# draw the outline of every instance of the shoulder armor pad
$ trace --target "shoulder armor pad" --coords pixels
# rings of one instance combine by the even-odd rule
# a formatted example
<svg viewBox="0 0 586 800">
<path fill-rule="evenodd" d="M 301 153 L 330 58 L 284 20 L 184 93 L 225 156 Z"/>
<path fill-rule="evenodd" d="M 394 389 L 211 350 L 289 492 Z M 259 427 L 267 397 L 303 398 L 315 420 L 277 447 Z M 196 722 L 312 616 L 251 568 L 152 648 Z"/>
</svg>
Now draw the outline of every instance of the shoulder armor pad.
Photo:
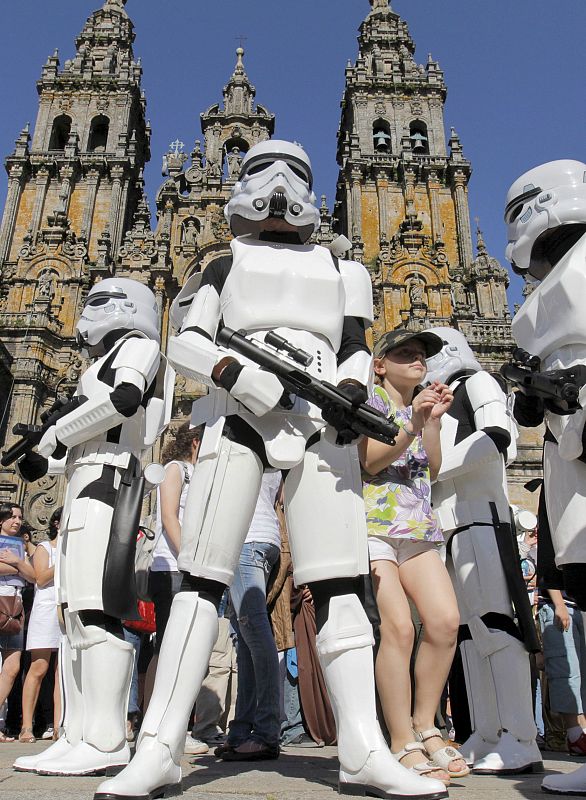
<svg viewBox="0 0 586 800">
<path fill-rule="evenodd" d="M 365 267 L 358 262 L 346 260 L 339 260 L 339 267 L 345 290 L 346 298 L 344 316 L 363 318 L 369 326 L 373 324 L 373 311 L 372 286 L 369 274 Z"/>
<path fill-rule="evenodd" d="M 131 369 L 140 374 L 144 378 L 146 386 L 149 386 L 156 375 L 159 367 L 160 359 L 160 351 L 158 342 L 144 337 L 131 336 L 133 337 L 124 340 L 120 347 L 112 364 L 112 369 L 117 370 L 122 368 L 127 369 Z"/>
<path fill-rule="evenodd" d="M 203 277 L 203 273 L 194 273 L 185 283 L 171 305 L 169 314 L 171 323 L 178 333 L 181 329 L 181 327 L 194 298 L 199 289 Z"/>
<path fill-rule="evenodd" d="M 474 413 L 483 406 L 491 403 L 500 402 L 506 408 L 506 396 L 495 379 L 487 371 L 480 371 L 468 377 L 465 382 L 466 390 Z"/>
</svg>

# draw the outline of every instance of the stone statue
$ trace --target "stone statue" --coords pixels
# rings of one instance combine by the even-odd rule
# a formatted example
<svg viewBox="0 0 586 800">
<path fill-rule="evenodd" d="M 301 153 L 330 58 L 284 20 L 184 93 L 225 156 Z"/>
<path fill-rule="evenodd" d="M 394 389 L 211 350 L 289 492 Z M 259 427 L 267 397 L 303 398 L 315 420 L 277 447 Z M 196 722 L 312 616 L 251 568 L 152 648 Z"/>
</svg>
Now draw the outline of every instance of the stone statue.
<svg viewBox="0 0 586 800">
<path fill-rule="evenodd" d="M 409 298 L 412 306 L 417 306 L 426 305 L 425 300 L 425 282 L 420 278 L 415 276 L 410 283 L 409 288 Z"/>
<path fill-rule="evenodd" d="M 228 176 L 230 179 L 237 178 L 240 172 L 241 165 L 243 160 L 240 151 L 238 147 L 234 146 L 231 150 L 227 155 L 228 171 Z"/>
<path fill-rule="evenodd" d="M 50 301 L 54 296 L 53 273 L 49 270 L 43 270 L 38 277 L 37 290 L 37 299 Z"/>
<path fill-rule="evenodd" d="M 190 218 L 184 223 L 183 228 L 183 243 L 185 246 L 194 247 L 196 246 L 196 242 L 197 230 L 194 220 Z"/>
</svg>

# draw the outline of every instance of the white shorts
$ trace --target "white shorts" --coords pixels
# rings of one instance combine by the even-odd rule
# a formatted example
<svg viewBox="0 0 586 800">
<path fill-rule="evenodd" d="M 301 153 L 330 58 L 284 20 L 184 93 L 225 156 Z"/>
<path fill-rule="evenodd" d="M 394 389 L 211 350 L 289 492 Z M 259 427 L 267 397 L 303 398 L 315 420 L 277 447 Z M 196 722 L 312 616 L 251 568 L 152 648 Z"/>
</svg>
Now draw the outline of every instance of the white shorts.
<svg viewBox="0 0 586 800">
<path fill-rule="evenodd" d="M 441 543 L 394 537 L 381 537 L 372 535 L 368 537 L 369 558 L 371 562 L 380 560 L 391 561 L 399 566 L 413 557 L 428 551 L 437 551 L 439 556 Z"/>
</svg>

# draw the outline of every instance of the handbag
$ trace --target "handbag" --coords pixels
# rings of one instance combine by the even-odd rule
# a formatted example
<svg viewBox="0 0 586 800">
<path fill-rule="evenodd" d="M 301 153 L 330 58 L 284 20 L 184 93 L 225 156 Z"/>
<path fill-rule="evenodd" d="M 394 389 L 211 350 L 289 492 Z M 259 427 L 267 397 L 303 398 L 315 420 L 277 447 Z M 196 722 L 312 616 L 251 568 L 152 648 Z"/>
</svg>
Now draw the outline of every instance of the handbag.
<svg viewBox="0 0 586 800">
<path fill-rule="evenodd" d="M 148 586 L 150 570 L 153 561 L 155 541 L 155 536 L 154 532 L 147 528 L 139 527 L 139 535 L 137 538 L 135 556 L 135 573 L 136 591 L 139 601 L 151 602 Z"/>
<path fill-rule="evenodd" d="M 156 632 L 156 621 L 154 603 L 140 600 L 138 602 L 138 612 L 141 618 L 140 620 L 123 620 L 124 626 L 138 633 L 147 633 L 151 634 Z"/>
<path fill-rule="evenodd" d="M 16 590 L 14 595 L 0 595 L 0 635 L 15 635 L 22 631 L 24 624 L 24 609 L 21 595 Z"/>
</svg>

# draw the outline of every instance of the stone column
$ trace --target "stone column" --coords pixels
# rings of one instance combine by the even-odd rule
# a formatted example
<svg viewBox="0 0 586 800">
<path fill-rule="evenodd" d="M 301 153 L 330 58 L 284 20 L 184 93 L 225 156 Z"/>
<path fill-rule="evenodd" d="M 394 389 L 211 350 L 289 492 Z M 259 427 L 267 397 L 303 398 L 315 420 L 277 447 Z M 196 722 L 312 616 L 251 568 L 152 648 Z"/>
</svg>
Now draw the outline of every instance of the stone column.
<svg viewBox="0 0 586 800">
<path fill-rule="evenodd" d="M 23 167 L 20 165 L 14 165 L 11 169 L 9 178 L 8 187 L 7 198 L 0 229 L 0 265 L 8 258 L 10 247 L 23 186 Z"/>
<path fill-rule="evenodd" d="M 437 172 L 434 170 L 429 173 L 427 183 L 427 187 L 430 206 L 430 211 L 432 230 L 432 240 L 434 243 L 439 240 L 443 241 L 443 226 L 440 209 L 438 193 L 440 186 L 438 179 Z"/>
<path fill-rule="evenodd" d="M 352 214 L 351 219 L 351 230 L 352 240 L 357 239 L 362 239 L 362 194 L 361 190 L 362 184 L 362 176 L 361 172 L 353 169 L 351 179 L 351 197 L 352 201 L 351 210 Z"/>
<path fill-rule="evenodd" d="M 112 188 L 109 227 L 112 244 L 112 257 L 115 260 L 120 243 L 120 209 L 122 197 L 122 189 L 123 167 L 117 166 L 111 168 L 112 182 Z"/>
<path fill-rule="evenodd" d="M 389 235 L 388 191 L 388 180 L 387 176 L 382 170 L 376 173 L 376 183 L 379 214 L 379 239 L 388 239 Z"/>
<path fill-rule="evenodd" d="M 157 308 L 159 325 L 159 329 L 161 333 L 161 340 L 163 345 L 163 333 L 162 328 L 164 304 L 164 279 L 160 276 L 158 276 L 155 281 L 154 291 Z"/>
<path fill-rule="evenodd" d="M 96 170 L 92 170 L 86 177 L 87 195 L 84 210 L 81 231 L 89 247 L 92 225 L 99 180 L 99 174 Z"/>
<path fill-rule="evenodd" d="M 41 167 L 38 172 L 35 180 L 36 190 L 34 205 L 32 215 L 30 229 L 33 236 L 33 243 L 35 235 L 41 226 L 43 210 L 50 179 L 50 175 L 49 170 L 45 167 Z"/>
<path fill-rule="evenodd" d="M 468 268 L 473 260 L 472 240 L 466 186 L 466 176 L 461 172 L 455 172 L 453 179 L 453 192 L 455 204 L 456 223 L 458 240 L 459 253 L 461 264 L 464 268 Z"/>
</svg>

